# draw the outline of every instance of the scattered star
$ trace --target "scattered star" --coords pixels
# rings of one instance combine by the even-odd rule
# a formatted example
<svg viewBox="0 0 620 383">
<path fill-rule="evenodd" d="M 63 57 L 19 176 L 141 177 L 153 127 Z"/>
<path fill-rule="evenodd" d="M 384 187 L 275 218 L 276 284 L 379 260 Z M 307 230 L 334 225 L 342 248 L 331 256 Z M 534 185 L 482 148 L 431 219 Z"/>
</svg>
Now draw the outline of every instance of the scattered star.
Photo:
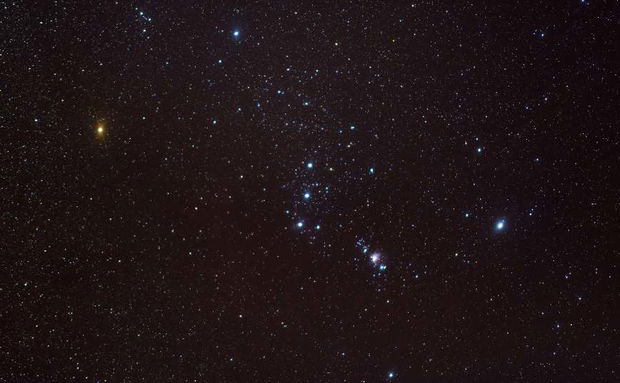
<svg viewBox="0 0 620 383">
<path fill-rule="evenodd" d="M 0 230 L 3 253 L 0 316 L 8 325 L 2 336 L 2 382 L 82 381 L 86 382 L 147 381 L 271 382 L 564 381 L 618 382 L 617 295 L 618 135 L 617 1 L 540 2 L 534 7 L 477 2 L 463 6 L 450 1 L 376 2 L 255 1 L 251 2 L 53 1 L 35 7 L 27 1 L 4 1 L 0 53 L 2 65 L 2 173 Z"/>
</svg>

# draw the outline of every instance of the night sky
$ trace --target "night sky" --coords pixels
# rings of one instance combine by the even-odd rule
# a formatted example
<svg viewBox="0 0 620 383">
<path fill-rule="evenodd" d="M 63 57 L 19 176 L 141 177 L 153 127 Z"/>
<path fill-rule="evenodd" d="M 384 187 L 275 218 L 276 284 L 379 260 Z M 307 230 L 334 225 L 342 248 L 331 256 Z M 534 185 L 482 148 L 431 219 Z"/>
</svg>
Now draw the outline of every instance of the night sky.
<svg viewBox="0 0 620 383">
<path fill-rule="evenodd" d="M 481 382 L 620 382 L 619 186 L 620 182 L 619 2 L 582 0 L 532 1 L 246 1 L 150 0 L 112 1 L 0 1 L 0 382 L 9 382 Z"/>
</svg>

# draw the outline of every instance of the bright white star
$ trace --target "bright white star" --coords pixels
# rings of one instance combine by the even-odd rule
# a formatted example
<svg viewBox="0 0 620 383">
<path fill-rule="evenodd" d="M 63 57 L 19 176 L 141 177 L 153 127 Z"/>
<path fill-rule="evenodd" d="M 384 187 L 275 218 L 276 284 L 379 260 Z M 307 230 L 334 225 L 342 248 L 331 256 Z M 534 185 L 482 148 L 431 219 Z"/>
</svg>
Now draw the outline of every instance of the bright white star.
<svg viewBox="0 0 620 383">
<path fill-rule="evenodd" d="M 379 260 L 380 258 L 380 254 L 378 253 L 373 253 L 370 258 L 372 262 L 372 263 L 376 264 Z"/>
<path fill-rule="evenodd" d="M 500 231 L 504 229 L 505 225 L 505 220 L 501 219 L 503 220 L 499 220 L 496 224 L 496 230 Z"/>
</svg>

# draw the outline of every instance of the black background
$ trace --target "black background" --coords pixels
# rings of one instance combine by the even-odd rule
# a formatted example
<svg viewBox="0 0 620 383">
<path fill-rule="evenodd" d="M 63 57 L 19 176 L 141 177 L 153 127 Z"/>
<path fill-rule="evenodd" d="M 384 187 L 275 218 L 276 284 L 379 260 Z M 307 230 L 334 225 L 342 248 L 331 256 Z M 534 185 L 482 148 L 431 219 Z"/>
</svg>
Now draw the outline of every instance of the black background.
<svg viewBox="0 0 620 383">
<path fill-rule="evenodd" d="M 618 381 L 618 60 L 618 2 L 596 0 L 481 2 L 441 1 L 388 2 L 374 1 L 144 1 L 5 1 L 0 4 L 0 98 L 1 178 L 0 381 L 13 382 L 168 382 L 194 381 L 223 382 Z"/>
</svg>

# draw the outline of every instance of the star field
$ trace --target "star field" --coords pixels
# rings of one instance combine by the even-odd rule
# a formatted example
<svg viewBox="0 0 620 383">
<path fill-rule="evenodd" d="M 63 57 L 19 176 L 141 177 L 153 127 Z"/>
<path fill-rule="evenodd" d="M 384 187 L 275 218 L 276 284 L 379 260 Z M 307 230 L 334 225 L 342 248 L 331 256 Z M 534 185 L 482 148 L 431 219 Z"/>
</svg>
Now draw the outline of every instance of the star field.
<svg viewBox="0 0 620 383">
<path fill-rule="evenodd" d="M 0 253 L 0 382 L 512 382 L 516 381 L 617 382 L 620 362 L 618 257 L 620 128 L 616 116 L 619 103 L 618 2 L 576 0 L 547 2 L 351 1 L 32 1 L 0 3 L 1 114 Z"/>
</svg>

